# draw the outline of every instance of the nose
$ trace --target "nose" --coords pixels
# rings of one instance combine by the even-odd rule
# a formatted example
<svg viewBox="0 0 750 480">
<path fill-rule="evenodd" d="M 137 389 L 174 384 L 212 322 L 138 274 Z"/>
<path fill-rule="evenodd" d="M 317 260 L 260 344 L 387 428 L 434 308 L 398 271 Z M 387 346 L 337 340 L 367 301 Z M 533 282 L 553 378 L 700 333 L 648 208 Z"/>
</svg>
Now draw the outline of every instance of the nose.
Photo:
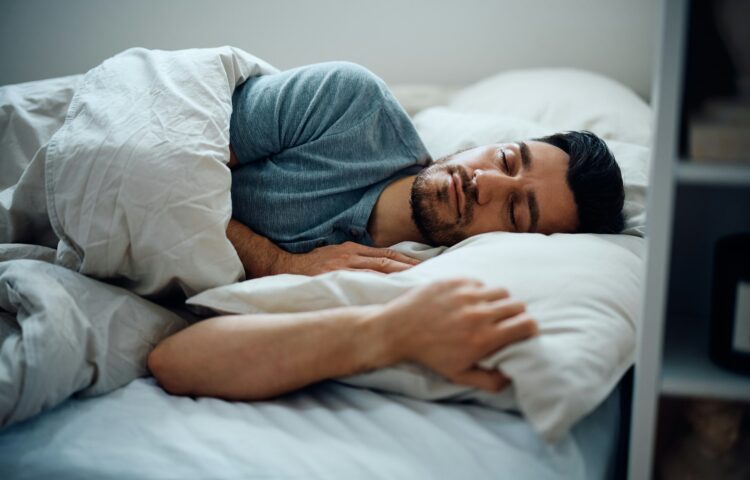
<svg viewBox="0 0 750 480">
<path fill-rule="evenodd" d="M 520 188 L 519 179 L 509 176 L 498 170 L 490 170 L 476 169 L 473 173 L 473 178 L 472 180 L 476 187 L 477 197 L 477 204 L 482 205 L 491 203 L 495 198 L 505 198 L 512 192 Z"/>
</svg>

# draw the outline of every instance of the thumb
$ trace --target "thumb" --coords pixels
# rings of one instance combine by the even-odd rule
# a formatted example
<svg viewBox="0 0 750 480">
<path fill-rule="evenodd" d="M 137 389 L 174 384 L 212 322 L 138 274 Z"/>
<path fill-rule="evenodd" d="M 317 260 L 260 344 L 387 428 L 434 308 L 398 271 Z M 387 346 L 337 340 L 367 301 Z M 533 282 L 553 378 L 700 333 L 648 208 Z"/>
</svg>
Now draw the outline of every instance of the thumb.
<svg viewBox="0 0 750 480">
<path fill-rule="evenodd" d="M 510 379 L 501 372 L 497 370 L 487 370 L 475 367 L 458 374 L 454 376 L 451 380 L 455 383 L 466 385 L 481 389 L 492 393 L 496 393 L 501 391 L 510 383 Z"/>
</svg>

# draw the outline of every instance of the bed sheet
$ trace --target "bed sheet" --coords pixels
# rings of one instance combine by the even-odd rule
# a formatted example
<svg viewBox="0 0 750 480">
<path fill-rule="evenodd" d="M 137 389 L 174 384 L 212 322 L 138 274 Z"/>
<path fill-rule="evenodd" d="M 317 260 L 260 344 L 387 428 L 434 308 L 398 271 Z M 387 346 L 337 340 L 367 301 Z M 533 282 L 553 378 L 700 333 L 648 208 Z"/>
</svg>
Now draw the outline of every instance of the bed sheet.
<svg viewBox="0 0 750 480">
<path fill-rule="evenodd" d="M 544 444 L 521 417 L 477 405 L 430 403 L 329 382 L 322 383 L 272 401 L 248 403 L 206 398 L 177 397 L 166 394 L 151 377 L 138 380 L 101 398 L 71 399 L 50 412 L 10 428 L 0 435 L 0 476 L 6 480 L 40 478 L 73 479 L 261 478 L 266 479 L 440 479 L 445 478 L 594 479 L 611 478 L 619 434 L 620 397 L 617 390 L 557 445 Z"/>
</svg>

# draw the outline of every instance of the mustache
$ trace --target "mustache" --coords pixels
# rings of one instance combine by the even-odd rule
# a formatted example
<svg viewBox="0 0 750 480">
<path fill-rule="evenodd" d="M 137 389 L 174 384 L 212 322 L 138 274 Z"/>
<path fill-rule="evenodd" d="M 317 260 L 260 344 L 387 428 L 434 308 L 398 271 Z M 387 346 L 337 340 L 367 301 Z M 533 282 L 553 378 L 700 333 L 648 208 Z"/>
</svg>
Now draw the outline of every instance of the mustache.
<svg viewBox="0 0 750 480">
<path fill-rule="evenodd" d="M 410 194 L 410 203 L 412 219 L 415 225 L 427 242 L 433 245 L 452 245 L 466 238 L 464 229 L 472 224 L 474 207 L 478 204 L 478 196 L 476 186 L 472 184 L 471 180 L 465 168 L 458 163 L 452 164 L 436 163 L 419 172 L 414 180 Z M 446 214 L 449 196 L 455 195 L 445 182 L 445 174 L 450 175 L 454 174 L 458 176 L 465 199 L 464 210 L 459 218 L 455 219 L 453 214 Z"/>
<path fill-rule="evenodd" d="M 465 168 L 461 165 L 444 165 L 444 167 L 450 175 L 457 174 L 461 180 L 461 185 L 466 201 L 465 209 L 463 213 L 464 218 L 469 221 L 472 219 L 474 206 L 477 202 L 478 198 L 477 190 L 476 186 L 472 183 L 470 178 Z"/>
</svg>

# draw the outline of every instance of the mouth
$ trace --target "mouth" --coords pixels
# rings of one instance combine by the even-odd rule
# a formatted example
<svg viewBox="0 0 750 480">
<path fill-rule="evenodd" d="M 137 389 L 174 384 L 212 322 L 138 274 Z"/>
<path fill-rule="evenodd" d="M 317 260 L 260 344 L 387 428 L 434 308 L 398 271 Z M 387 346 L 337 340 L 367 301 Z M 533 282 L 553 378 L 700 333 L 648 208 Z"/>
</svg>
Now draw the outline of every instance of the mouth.
<svg viewBox="0 0 750 480">
<path fill-rule="evenodd" d="M 455 172 L 451 174 L 451 185 L 453 189 L 453 193 L 455 198 L 455 202 L 457 213 L 457 218 L 460 219 L 464 210 L 465 203 L 465 199 L 463 191 L 463 186 L 461 178 L 459 174 Z"/>
</svg>

